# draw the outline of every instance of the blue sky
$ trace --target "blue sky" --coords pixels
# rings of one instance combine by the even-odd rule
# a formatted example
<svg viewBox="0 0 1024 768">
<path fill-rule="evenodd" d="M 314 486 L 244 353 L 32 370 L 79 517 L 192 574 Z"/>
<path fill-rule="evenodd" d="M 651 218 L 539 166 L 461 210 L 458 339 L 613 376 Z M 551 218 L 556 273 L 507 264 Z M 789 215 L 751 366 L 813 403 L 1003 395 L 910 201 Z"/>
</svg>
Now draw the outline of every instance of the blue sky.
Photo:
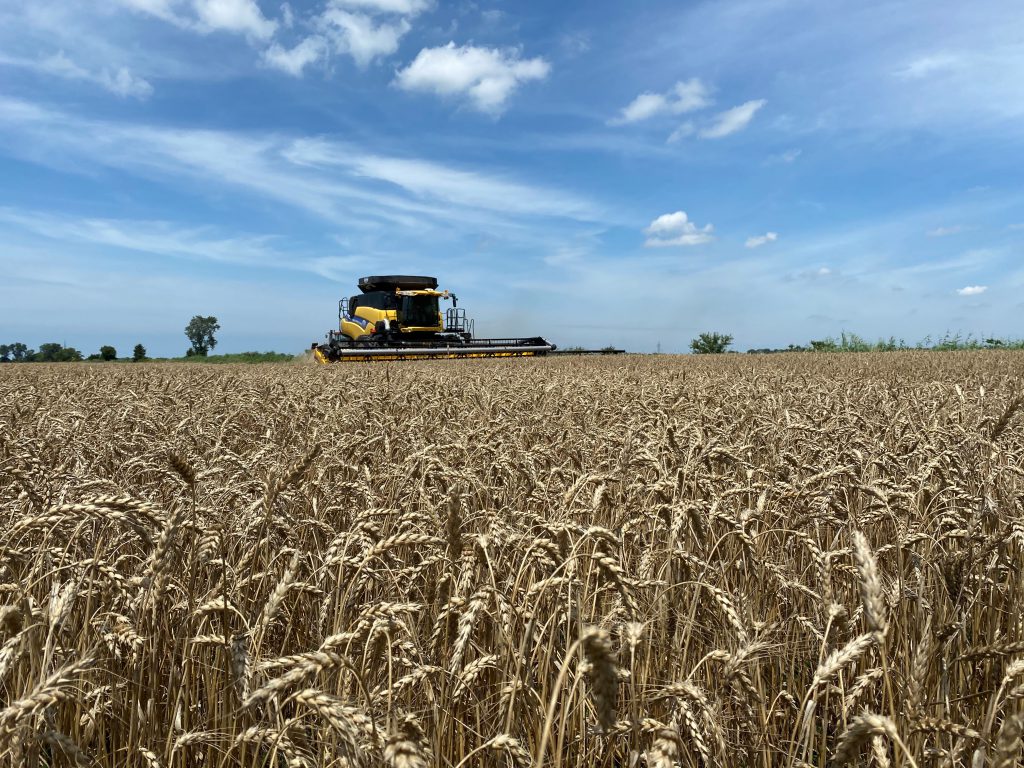
<svg viewBox="0 0 1024 768">
<path fill-rule="evenodd" d="M 459 295 L 481 335 L 540 334 L 560 344 L 617 345 L 633 350 L 683 351 L 700 330 L 732 332 L 738 348 L 785 345 L 850 330 L 870 338 L 893 335 L 913 341 L 948 330 L 1000 336 L 1024 336 L 1024 188 L 1024 36 L 1017 2 L 767 0 L 645 3 L 445 2 L 438 0 L 106 0 L 0 0 L 0 341 L 64 342 L 90 352 L 109 342 L 125 354 L 140 341 L 154 354 L 180 354 L 188 344 L 182 330 L 193 314 L 215 314 L 223 326 L 217 351 L 304 349 L 335 323 L 337 299 L 350 293 L 360 275 L 399 272 L 431 274 Z"/>
</svg>

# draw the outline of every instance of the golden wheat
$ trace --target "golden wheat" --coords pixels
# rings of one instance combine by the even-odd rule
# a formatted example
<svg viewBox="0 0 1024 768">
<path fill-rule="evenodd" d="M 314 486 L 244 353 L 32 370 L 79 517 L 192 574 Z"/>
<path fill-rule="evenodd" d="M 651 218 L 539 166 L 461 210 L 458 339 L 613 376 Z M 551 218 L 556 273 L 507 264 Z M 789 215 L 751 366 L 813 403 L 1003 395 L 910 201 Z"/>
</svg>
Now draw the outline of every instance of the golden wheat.
<svg viewBox="0 0 1024 768">
<path fill-rule="evenodd" d="M 519 360 L 325 367 L 133 365 L 0 366 L 0 765 L 187 766 L 615 767 L 788 766 L 847 763 L 907 766 L 1020 765 L 1024 698 L 1024 355 L 993 352 Z"/>
</svg>

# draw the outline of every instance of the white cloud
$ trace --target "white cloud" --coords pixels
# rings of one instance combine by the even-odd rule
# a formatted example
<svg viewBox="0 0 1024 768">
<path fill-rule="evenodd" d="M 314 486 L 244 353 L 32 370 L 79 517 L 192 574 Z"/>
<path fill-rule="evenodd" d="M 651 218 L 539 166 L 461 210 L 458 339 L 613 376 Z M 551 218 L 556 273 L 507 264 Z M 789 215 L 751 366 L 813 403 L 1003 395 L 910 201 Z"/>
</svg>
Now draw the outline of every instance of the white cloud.
<svg viewBox="0 0 1024 768">
<path fill-rule="evenodd" d="M 960 65 L 962 60 L 960 56 L 947 53 L 940 53 L 917 57 L 896 72 L 896 76 L 907 79 L 922 79 L 939 72 L 955 69 Z"/>
<path fill-rule="evenodd" d="M 131 97 L 142 99 L 147 98 L 153 91 L 152 85 L 143 78 L 134 74 L 125 66 L 112 70 L 107 68 L 97 71 L 91 71 L 77 64 L 62 51 L 42 59 L 25 59 L 0 55 L 0 64 L 28 69 L 66 79 L 90 82 L 100 86 L 108 91 L 124 98 Z"/>
<path fill-rule="evenodd" d="M 395 83 L 404 90 L 432 92 L 442 96 L 465 96 L 475 108 L 483 112 L 497 114 L 503 110 L 506 102 L 518 86 L 525 82 L 546 78 L 551 66 L 542 58 L 521 59 L 518 51 L 513 49 L 494 49 L 472 46 L 457 46 L 451 41 L 445 46 L 423 49 L 406 68 L 398 72 Z"/>
<path fill-rule="evenodd" d="M 839 276 L 837 271 L 825 266 L 820 267 L 803 269 L 790 273 L 786 278 L 790 280 L 812 281 L 822 281 Z"/>
<path fill-rule="evenodd" d="M 930 237 L 943 237 L 959 233 L 963 230 L 963 226 L 958 225 L 952 226 L 941 226 L 930 230 L 926 233 Z"/>
<path fill-rule="evenodd" d="M 665 143 L 675 143 L 684 138 L 686 138 L 692 135 L 696 132 L 696 127 L 692 121 L 687 121 L 681 125 L 671 133 Z"/>
<path fill-rule="evenodd" d="M 988 286 L 974 285 L 972 286 L 966 286 L 956 290 L 957 294 L 964 296 L 974 296 L 982 294 L 988 290 Z"/>
<path fill-rule="evenodd" d="M 181 26 L 187 25 L 187 21 L 177 13 L 178 0 L 117 0 L 120 4 L 133 10 L 149 14 L 168 22 Z"/>
<path fill-rule="evenodd" d="M 244 34 L 263 41 L 272 37 L 277 27 L 277 23 L 266 18 L 254 0 L 193 0 L 193 7 L 199 19 L 201 29 L 205 31 L 225 31 Z"/>
<path fill-rule="evenodd" d="M 610 222 L 616 218 L 600 205 L 573 192 L 515 179 L 490 171 L 453 167 L 430 161 L 373 155 L 358 145 L 284 137 L 277 134 L 185 129 L 88 119 L 0 96 L 0 141 L 7 155 L 63 169 L 70 167 L 88 174 L 99 168 L 114 169 L 177 188 L 235 190 L 260 199 L 279 202 L 351 230 L 416 233 L 418 239 L 427 230 L 511 232 L 521 241 L 552 228 L 571 226 L 579 222 Z"/>
<path fill-rule="evenodd" d="M 301 77 L 306 66 L 310 65 L 322 58 L 326 52 L 326 43 L 323 38 L 314 35 L 304 39 L 291 49 L 286 49 L 276 43 L 264 52 L 263 57 L 266 64 L 296 77 Z"/>
<path fill-rule="evenodd" d="M 746 102 L 738 106 L 722 112 L 717 115 L 711 125 L 700 132 L 701 138 L 713 139 L 722 138 L 740 131 L 750 123 L 754 116 L 767 102 L 763 98 Z"/>
<path fill-rule="evenodd" d="M 371 16 L 360 13 L 354 13 L 336 8 L 329 8 L 320 16 L 321 27 L 331 39 L 337 51 L 351 56 L 359 67 L 364 68 L 376 58 L 389 55 L 397 51 L 400 40 L 411 28 L 409 22 L 403 18 L 396 21 L 376 24 Z"/>
<path fill-rule="evenodd" d="M 116 0 L 123 6 L 153 16 L 182 28 L 205 33 L 221 31 L 243 34 L 258 40 L 267 40 L 273 36 L 278 26 L 277 22 L 266 18 L 255 0 Z M 286 2 L 282 9 L 286 22 L 291 16 L 291 9 Z"/>
<path fill-rule="evenodd" d="M 796 161 L 802 153 L 801 149 L 796 148 L 772 155 L 767 158 L 766 163 L 770 165 L 777 164 L 790 164 Z"/>
<path fill-rule="evenodd" d="M 649 236 L 645 243 L 645 247 L 660 247 L 689 246 L 703 244 L 713 239 L 712 235 L 713 227 L 710 223 L 702 228 L 698 228 L 683 211 L 659 215 L 644 231 Z"/>
<path fill-rule="evenodd" d="M 749 237 L 745 242 L 745 246 L 752 249 L 757 248 L 770 242 L 775 242 L 778 238 L 777 232 L 768 232 L 763 235 Z"/>
<path fill-rule="evenodd" d="M 331 0 L 331 4 L 336 7 L 363 10 L 372 14 L 387 13 L 409 16 L 415 16 L 431 8 L 433 4 L 432 0 Z"/>
<path fill-rule="evenodd" d="M 304 271 L 335 279 L 353 270 L 367 267 L 369 259 L 358 256 L 313 256 L 300 252 L 280 250 L 274 246 L 280 239 L 272 236 L 258 235 L 226 236 L 208 226 L 192 227 L 165 221 L 85 218 L 19 209 L 0 207 L 0 222 L 44 238 L 66 243 L 114 248 L 142 254 L 230 264 L 239 266 Z"/>
<path fill-rule="evenodd" d="M 680 114 L 698 110 L 710 104 L 708 89 L 697 77 L 686 81 L 678 81 L 667 94 L 648 92 L 641 93 L 628 105 L 622 109 L 618 117 L 609 122 L 614 125 L 618 125 L 639 122 L 661 114 Z"/>
<path fill-rule="evenodd" d="M 357 177 L 374 179 L 398 186 L 420 198 L 437 200 L 447 204 L 506 212 L 510 214 L 567 216 L 584 219 L 601 218 L 592 204 L 568 194 L 493 176 L 422 160 L 366 154 L 349 147 L 318 139 L 302 139 L 294 142 L 283 154 L 288 160 L 298 165 L 326 168 L 344 167 Z"/>
<path fill-rule="evenodd" d="M 97 82 L 111 92 L 123 97 L 146 98 L 152 93 L 153 89 L 150 83 L 144 79 L 134 75 L 124 66 L 114 72 L 104 70 L 98 74 Z"/>
</svg>

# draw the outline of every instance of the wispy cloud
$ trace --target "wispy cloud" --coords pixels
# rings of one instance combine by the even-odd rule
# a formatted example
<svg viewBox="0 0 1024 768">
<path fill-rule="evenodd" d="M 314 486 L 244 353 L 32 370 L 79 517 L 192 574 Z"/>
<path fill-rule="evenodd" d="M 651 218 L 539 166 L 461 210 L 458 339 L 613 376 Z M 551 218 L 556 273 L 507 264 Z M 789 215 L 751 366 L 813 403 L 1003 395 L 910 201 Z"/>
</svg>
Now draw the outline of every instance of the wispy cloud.
<svg viewBox="0 0 1024 768">
<path fill-rule="evenodd" d="M 932 229 L 927 232 L 928 237 L 943 237 L 957 234 L 963 231 L 963 227 L 959 225 L 955 225 L 951 226 L 940 226 Z"/>
<path fill-rule="evenodd" d="M 778 240 L 778 235 L 774 232 L 768 232 L 763 235 L 752 236 L 747 239 L 745 243 L 745 247 L 750 249 L 757 248 L 766 244 Z"/>
<path fill-rule="evenodd" d="M 285 250 L 283 238 L 266 235 L 224 235 L 211 226 L 193 227 L 166 221 L 96 218 L 10 208 L 0 208 L 0 223 L 46 239 L 79 246 L 99 246 L 105 249 L 117 249 L 146 256 L 214 262 L 239 266 L 306 272 L 334 279 L 346 273 L 370 266 L 372 259 L 361 255 L 312 255 L 296 249 Z"/>
<path fill-rule="evenodd" d="M 687 121 L 674 130 L 669 136 L 666 141 L 666 143 L 671 144 L 675 143 L 694 134 L 697 130 L 695 124 L 691 121 Z"/>
<path fill-rule="evenodd" d="M 644 243 L 645 247 L 663 247 L 692 246 L 706 243 L 712 240 L 713 227 L 710 223 L 699 229 L 682 210 L 658 216 L 644 231 L 649 237 Z"/>
<path fill-rule="evenodd" d="M 131 97 L 144 99 L 152 94 L 153 87 L 147 80 L 133 73 L 126 67 L 111 68 L 107 67 L 96 70 L 91 70 L 79 65 L 61 50 L 51 56 L 35 59 L 29 59 L 0 54 L 0 65 L 13 66 L 65 79 L 92 83 L 118 96 L 125 98 Z"/>
<path fill-rule="evenodd" d="M 417 15 L 433 7 L 433 0 L 330 0 L 331 4 L 337 7 L 343 7 L 359 9 L 379 13 L 387 13 L 411 16 Z"/>
<path fill-rule="evenodd" d="M 266 17 L 255 0 L 116 0 L 120 5 L 141 13 L 147 14 L 184 29 L 188 29 L 206 34 L 217 32 L 226 32 L 244 35 L 255 40 L 267 40 L 273 36 L 279 23 Z"/>
<path fill-rule="evenodd" d="M 395 84 L 403 90 L 429 92 L 445 97 L 463 97 L 475 108 L 485 113 L 498 114 L 504 110 L 507 101 L 515 90 L 524 83 L 545 78 L 550 71 L 550 65 L 541 57 L 522 59 L 518 50 L 456 45 L 450 41 L 446 46 L 422 49 L 411 63 L 397 73 Z"/>
<path fill-rule="evenodd" d="M 901 78 L 912 79 L 924 78 L 936 73 L 957 68 L 961 63 L 961 56 L 946 52 L 940 52 L 917 57 L 911 60 L 897 70 L 896 75 Z"/>
<path fill-rule="evenodd" d="M 801 156 L 802 150 L 798 148 L 794 148 L 775 154 L 769 155 L 765 162 L 767 165 L 786 164 L 792 164 Z"/>
<path fill-rule="evenodd" d="M 821 266 L 798 270 L 790 275 L 790 279 L 811 282 L 819 282 L 833 279 L 839 277 L 839 273 L 835 269 L 825 266 Z"/>
<path fill-rule="evenodd" d="M 592 222 L 606 219 L 601 206 L 574 193 L 482 171 L 411 158 L 387 157 L 352 144 L 339 144 L 321 139 L 222 131 L 186 130 L 84 119 L 20 101 L 0 98 L 0 133 L 8 150 L 39 162 L 69 162 L 79 167 L 109 167 L 172 184 L 181 178 L 240 188 L 263 198 L 282 202 L 330 221 L 363 228 L 382 222 L 421 232 L 426 221 L 443 226 L 520 227 L 519 220 Z"/>
<path fill-rule="evenodd" d="M 517 215 L 552 216 L 592 220 L 600 218 L 595 204 L 571 194 L 418 159 L 390 157 L 359 152 L 352 147 L 318 139 L 301 139 L 292 143 L 283 153 L 287 159 L 301 165 L 347 168 L 353 176 L 383 181 L 401 188 L 420 198 L 473 208 L 477 208 Z"/>
<path fill-rule="evenodd" d="M 703 129 L 699 134 L 701 138 L 710 139 L 722 138 L 738 132 L 747 127 L 757 112 L 767 104 L 766 99 L 758 99 L 749 101 L 718 114 L 709 126 Z"/>
</svg>

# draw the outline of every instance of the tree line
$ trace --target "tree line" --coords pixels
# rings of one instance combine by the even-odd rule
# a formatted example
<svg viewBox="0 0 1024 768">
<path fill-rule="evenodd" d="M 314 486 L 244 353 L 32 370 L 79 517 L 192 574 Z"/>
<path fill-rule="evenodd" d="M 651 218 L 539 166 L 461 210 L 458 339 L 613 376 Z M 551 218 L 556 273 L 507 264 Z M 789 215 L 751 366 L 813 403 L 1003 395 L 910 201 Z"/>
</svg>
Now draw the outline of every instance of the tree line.
<svg viewBox="0 0 1024 768">
<path fill-rule="evenodd" d="M 892 337 L 871 342 L 854 333 L 843 331 L 840 336 L 808 341 L 806 345 L 791 344 L 784 348 L 756 348 L 747 350 L 747 354 L 759 354 L 793 352 L 883 352 L 905 350 L 925 350 L 938 351 L 1000 349 L 1009 350 L 1024 350 L 1024 340 L 992 337 L 980 339 L 973 336 L 947 332 L 936 340 L 929 336 L 914 344 L 909 344 L 905 340 Z M 732 335 L 716 332 L 705 332 L 690 342 L 691 352 L 695 354 L 720 354 L 728 352 L 733 340 Z"/>
<path fill-rule="evenodd" d="M 118 360 L 116 347 L 109 345 L 102 345 L 98 352 L 85 357 L 80 350 L 57 343 L 44 343 L 36 350 L 30 348 L 20 341 L 8 344 L 0 344 L 0 363 L 48 362 L 111 361 Z M 216 317 L 195 315 L 183 331 L 191 344 L 185 354 L 186 357 L 205 357 L 217 343 L 215 333 L 220 330 L 220 325 Z M 132 363 L 148 360 L 146 348 L 140 343 L 135 345 L 131 358 Z"/>
<path fill-rule="evenodd" d="M 26 344 L 19 342 L 8 344 L 0 344 L 0 363 L 49 362 L 78 362 L 83 360 L 98 361 L 112 361 L 117 359 L 117 351 L 113 346 L 103 345 L 98 352 L 85 357 L 81 351 L 75 348 L 56 343 L 43 343 L 38 350 L 31 349 Z M 131 359 L 134 363 L 147 360 L 147 352 L 143 344 L 136 344 Z"/>
</svg>

